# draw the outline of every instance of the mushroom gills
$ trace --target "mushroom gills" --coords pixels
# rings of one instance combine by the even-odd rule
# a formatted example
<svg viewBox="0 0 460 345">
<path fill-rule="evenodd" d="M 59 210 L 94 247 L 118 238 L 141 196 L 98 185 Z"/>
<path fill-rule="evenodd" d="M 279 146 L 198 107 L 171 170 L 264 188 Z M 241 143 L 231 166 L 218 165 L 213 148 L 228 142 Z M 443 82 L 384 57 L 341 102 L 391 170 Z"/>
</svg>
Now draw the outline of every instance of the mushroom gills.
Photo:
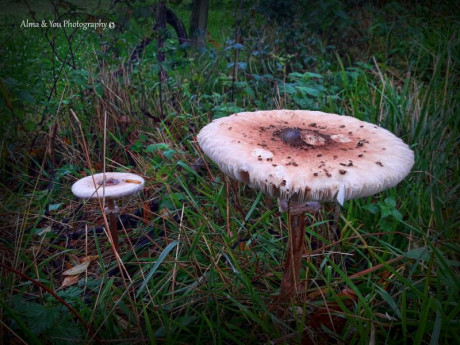
<svg viewBox="0 0 460 345">
<path fill-rule="evenodd" d="M 340 185 L 339 188 L 336 198 L 338 202 L 342 207 L 345 200 L 345 187 L 342 185 Z"/>
<path fill-rule="evenodd" d="M 250 175 L 248 171 L 244 170 L 238 170 L 238 174 L 237 179 L 241 182 L 245 184 L 250 184 Z"/>
</svg>

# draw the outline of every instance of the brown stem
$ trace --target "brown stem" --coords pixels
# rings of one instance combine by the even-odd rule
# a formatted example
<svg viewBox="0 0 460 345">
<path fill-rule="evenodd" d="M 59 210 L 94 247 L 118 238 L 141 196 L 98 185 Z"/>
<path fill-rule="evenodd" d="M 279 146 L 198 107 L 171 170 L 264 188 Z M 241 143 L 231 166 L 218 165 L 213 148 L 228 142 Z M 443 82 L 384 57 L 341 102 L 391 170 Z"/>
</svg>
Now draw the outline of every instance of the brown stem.
<svg viewBox="0 0 460 345">
<path fill-rule="evenodd" d="M 118 253 L 119 249 L 118 231 L 117 224 L 117 219 L 115 211 L 116 210 L 115 203 L 113 199 L 107 199 L 107 203 L 109 212 L 109 228 L 113 243 L 116 250 Z"/>
<path fill-rule="evenodd" d="M 297 290 L 297 286 L 300 272 L 301 260 L 305 250 L 305 213 L 303 212 L 299 214 L 289 214 L 290 226 L 290 233 L 288 239 L 288 251 L 286 259 L 284 273 L 281 284 L 280 291 L 280 296 L 287 297 Z"/>
</svg>

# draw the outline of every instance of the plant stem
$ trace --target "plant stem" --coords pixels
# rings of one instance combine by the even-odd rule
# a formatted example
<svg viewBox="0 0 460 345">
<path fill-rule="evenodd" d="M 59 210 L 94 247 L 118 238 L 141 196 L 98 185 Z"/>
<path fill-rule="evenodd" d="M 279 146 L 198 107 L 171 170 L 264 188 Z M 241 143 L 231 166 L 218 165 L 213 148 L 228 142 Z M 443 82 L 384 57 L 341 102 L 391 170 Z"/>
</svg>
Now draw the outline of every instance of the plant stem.
<svg viewBox="0 0 460 345">
<path fill-rule="evenodd" d="M 109 212 L 109 229 L 112 241 L 117 252 L 119 251 L 118 231 L 117 224 L 116 210 L 115 203 L 113 199 L 107 199 L 107 203 Z"/>
</svg>

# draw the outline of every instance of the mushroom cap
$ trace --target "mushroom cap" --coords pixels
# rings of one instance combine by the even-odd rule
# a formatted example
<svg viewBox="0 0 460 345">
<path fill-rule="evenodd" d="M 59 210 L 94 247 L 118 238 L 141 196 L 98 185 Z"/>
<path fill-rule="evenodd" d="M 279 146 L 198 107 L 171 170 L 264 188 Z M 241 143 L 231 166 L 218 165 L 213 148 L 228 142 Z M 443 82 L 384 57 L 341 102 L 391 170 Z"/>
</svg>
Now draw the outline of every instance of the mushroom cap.
<svg viewBox="0 0 460 345">
<path fill-rule="evenodd" d="M 244 112 L 215 120 L 203 128 L 197 136 L 200 147 L 219 167 L 225 174 L 271 196 L 296 202 L 315 201 L 337 201 L 341 204 L 347 200 L 371 195 L 396 185 L 408 174 L 414 163 L 414 152 L 400 139 L 387 130 L 370 123 L 348 116 L 332 114 L 316 111 L 294 110 L 274 110 L 270 111 Z"/>
<path fill-rule="evenodd" d="M 137 175 L 131 173 L 107 172 L 105 175 L 105 188 L 103 187 L 104 173 L 100 173 L 84 177 L 76 182 L 72 186 L 72 191 L 77 197 L 85 199 L 98 198 L 103 198 L 103 196 L 110 199 L 114 199 L 133 194 L 134 193 L 143 188 L 145 182 L 143 178 Z"/>
</svg>

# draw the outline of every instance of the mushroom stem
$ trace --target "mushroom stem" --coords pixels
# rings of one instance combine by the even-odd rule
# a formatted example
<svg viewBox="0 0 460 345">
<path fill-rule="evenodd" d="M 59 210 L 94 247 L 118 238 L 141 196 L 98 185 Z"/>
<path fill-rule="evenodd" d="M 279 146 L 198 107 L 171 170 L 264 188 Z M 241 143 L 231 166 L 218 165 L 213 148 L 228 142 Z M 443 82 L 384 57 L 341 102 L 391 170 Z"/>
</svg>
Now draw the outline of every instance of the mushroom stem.
<svg viewBox="0 0 460 345">
<path fill-rule="evenodd" d="M 280 296 L 287 296 L 297 291 L 297 285 L 299 278 L 300 269 L 302 256 L 305 250 L 305 214 L 289 214 L 290 226 L 290 233 L 288 239 L 288 249 L 283 276 L 280 289 Z"/>
<path fill-rule="evenodd" d="M 285 265 L 284 273 L 280 288 L 280 297 L 286 297 L 297 291 L 297 286 L 299 279 L 301 263 L 302 257 L 305 251 L 305 219 L 306 213 L 313 213 L 319 210 L 320 206 L 319 202 L 313 202 L 299 203 L 289 202 L 285 200 L 279 199 L 279 206 L 281 211 L 288 211 L 289 217 L 289 228 L 290 232 L 288 238 L 288 250 Z"/>
<path fill-rule="evenodd" d="M 109 216 L 109 229 L 112 241 L 117 252 L 119 251 L 118 233 L 117 222 L 117 215 L 116 217 L 117 210 L 114 199 L 107 199 L 107 205 L 108 207 L 107 212 Z"/>
</svg>

